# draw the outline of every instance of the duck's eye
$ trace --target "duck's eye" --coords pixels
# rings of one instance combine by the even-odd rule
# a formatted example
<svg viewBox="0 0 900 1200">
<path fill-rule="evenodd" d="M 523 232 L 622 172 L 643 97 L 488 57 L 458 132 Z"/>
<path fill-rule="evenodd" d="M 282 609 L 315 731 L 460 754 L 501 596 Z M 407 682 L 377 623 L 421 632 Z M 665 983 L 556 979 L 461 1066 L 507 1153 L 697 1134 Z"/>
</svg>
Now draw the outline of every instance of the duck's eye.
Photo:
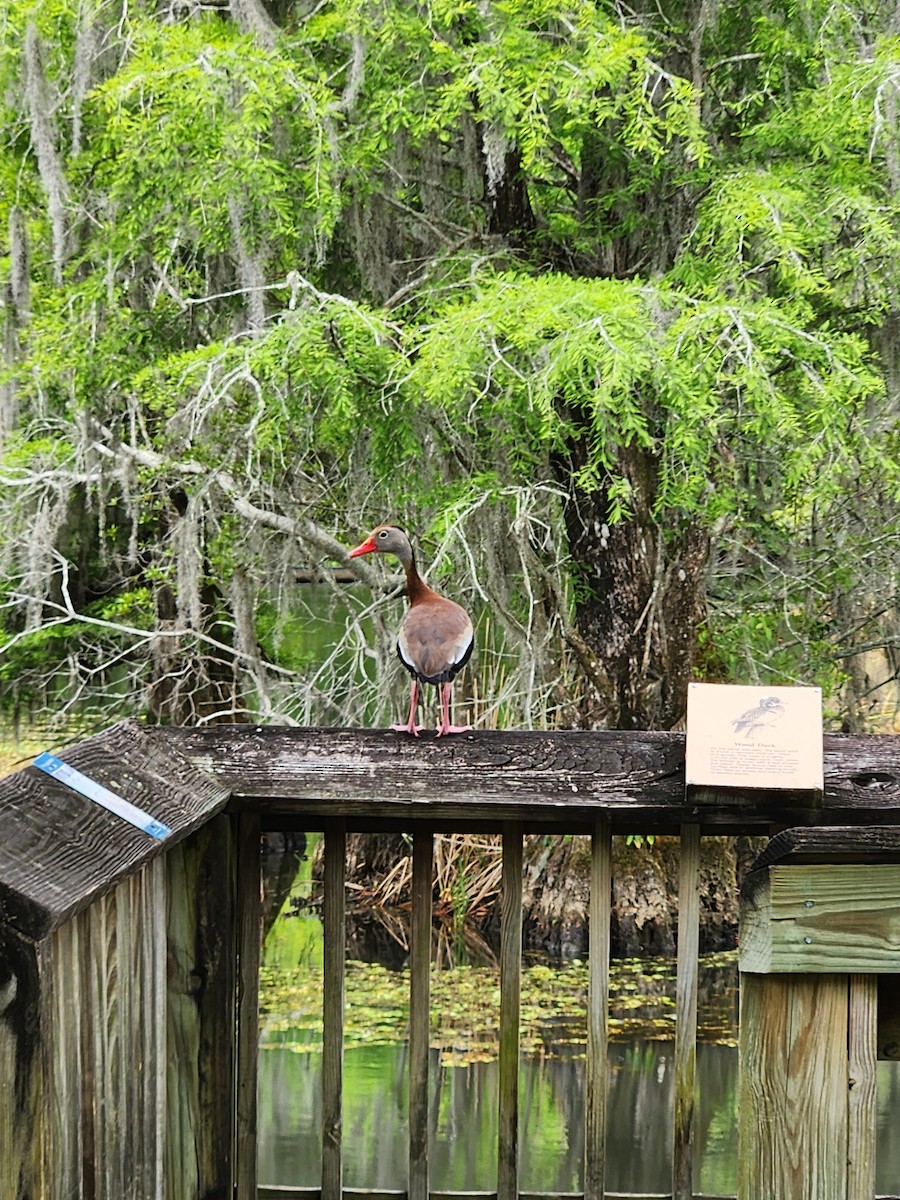
<svg viewBox="0 0 900 1200">
<path fill-rule="evenodd" d="M 379 538 L 384 539 L 388 536 L 388 532 L 386 530 L 383 530 L 379 532 Z"/>
</svg>

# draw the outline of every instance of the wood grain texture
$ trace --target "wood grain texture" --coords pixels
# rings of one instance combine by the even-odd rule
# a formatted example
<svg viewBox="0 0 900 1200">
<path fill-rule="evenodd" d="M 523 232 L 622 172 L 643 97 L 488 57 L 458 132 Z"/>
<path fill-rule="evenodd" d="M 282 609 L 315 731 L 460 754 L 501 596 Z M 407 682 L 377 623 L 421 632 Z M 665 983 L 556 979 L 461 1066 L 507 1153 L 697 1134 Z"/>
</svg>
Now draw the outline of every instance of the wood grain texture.
<svg viewBox="0 0 900 1200">
<path fill-rule="evenodd" d="M 210 1200 L 232 1196 L 234 990 L 233 873 L 229 850 L 231 818 L 220 816 L 103 894 L 35 946 L 8 926 L 0 929 L 0 1084 L 6 1101 L 0 1105 L 0 1194 L 4 1200 Z"/>
<path fill-rule="evenodd" d="M 158 981 L 165 979 L 166 878 L 162 860 L 155 860 L 51 935 L 41 948 L 42 1150 L 42 1188 L 35 1194 L 80 1200 L 162 1200 L 167 1196 L 161 1152 L 160 1114 L 164 1111 L 166 1091 L 166 1039 L 165 998 Z"/>
<path fill-rule="evenodd" d="M 820 804 L 788 794 L 736 789 L 720 792 L 715 805 L 701 807 L 684 794 L 684 734 L 634 731 L 477 731 L 450 739 L 414 738 L 388 731 L 221 726 L 204 729 L 167 729 L 172 747 L 227 786 L 237 803 L 260 809 L 264 828 L 276 828 L 301 812 L 305 819 L 338 816 L 359 820 L 401 821 L 410 817 L 456 822 L 461 819 L 494 823 L 513 820 L 549 822 L 562 830 L 590 832 L 595 816 L 607 814 L 615 832 L 674 831 L 684 822 L 699 821 L 706 832 L 745 831 L 777 824 L 900 823 L 900 739 L 873 735 L 825 735 L 825 794 Z"/>
<path fill-rule="evenodd" d="M 602 817 L 596 820 L 591 841 L 591 873 L 589 907 L 589 971 L 585 1084 L 585 1137 L 584 1192 L 585 1200 L 604 1200 L 606 1144 L 606 1122 L 608 1087 L 608 1034 L 610 934 L 612 873 L 611 860 L 611 836 L 609 823 Z"/>
<path fill-rule="evenodd" d="M 321 1189 L 316 1187 L 302 1187 L 287 1185 L 261 1185 L 258 1194 L 258 1200 L 321 1200 Z M 407 1192 L 399 1189 L 381 1189 L 345 1188 L 343 1194 L 344 1200 L 407 1200 Z M 467 1191 L 434 1191 L 430 1193 L 431 1200 L 497 1200 L 497 1191 L 471 1190 Z M 519 1191 L 519 1200 L 585 1200 L 584 1192 Z M 672 1200 L 672 1192 L 635 1192 L 607 1191 L 604 1200 Z M 735 1200 L 734 1194 L 710 1193 L 695 1193 L 693 1200 Z M 900 1197 L 888 1196 L 877 1200 L 900 1200 Z"/>
<path fill-rule="evenodd" d="M 676 1027 L 674 1061 L 675 1094 L 674 1103 L 672 1186 L 674 1200 L 692 1200 L 696 1077 L 697 997 L 699 969 L 699 891 L 700 833 L 698 824 L 684 825 L 681 830 L 679 876 L 676 993 Z"/>
<path fill-rule="evenodd" d="M 847 1200 L 871 1200 L 875 1193 L 876 1130 L 877 1116 L 876 1077 L 877 1061 L 876 1054 L 878 987 L 877 977 L 870 975 L 854 975 L 849 978 L 848 1050 L 848 1139 Z"/>
<path fill-rule="evenodd" d="M 877 1055 L 879 1059 L 890 1061 L 900 1061 L 900 990 L 895 979 L 888 975 L 878 976 L 878 991 L 877 1014 L 878 1018 L 877 1039 Z"/>
<path fill-rule="evenodd" d="M 900 972 L 900 871 L 891 864 L 776 864 L 745 878 L 741 896 L 740 971 L 759 973 Z"/>
<path fill-rule="evenodd" d="M 498 1152 L 498 1200 L 518 1200 L 519 1159 L 518 1146 L 519 1029 L 522 955 L 522 892 L 523 838 L 521 826 L 514 822 L 504 826 L 502 853 L 500 974 L 499 1095 Z"/>
<path fill-rule="evenodd" d="M 846 1200 L 848 1137 L 847 1059 L 848 1033 L 848 988 L 846 976 L 820 975 L 803 978 L 780 975 L 741 975 L 738 1200 Z"/>
<path fill-rule="evenodd" d="M 259 981 L 262 933 L 262 882 L 260 860 L 260 823 L 258 814 L 247 813 L 240 816 L 235 823 L 237 875 L 236 883 L 237 975 L 236 1116 L 235 1141 L 235 1200 L 257 1200 L 257 1101 L 259 1038 Z"/>
<path fill-rule="evenodd" d="M 38 947 L 12 930 L 0 927 L 0 1101 L 0 1195 L 15 1200 L 28 1200 L 40 1194 L 42 1167 L 41 1158 L 43 1126 L 42 1102 L 46 1093 L 43 1087 L 40 1033 L 41 1004 Z"/>
<path fill-rule="evenodd" d="M 67 763 L 167 823 L 174 832 L 162 843 L 32 766 L 0 780 L 0 920 L 36 939 L 41 938 L 207 820 L 227 803 L 228 789 L 177 753 L 165 730 L 144 728 L 130 720 L 59 753 Z"/>
<path fill-rule="evenodd" d="M 429 1072 L 431 939 L 432 931 L 433 881 L 433 836 L 429 828 L 416 828 L 413 838 L 412 920 L 410 955 L 409 1080 L 409 1161 L 408 1200 L 429 1200 Z"/>
<path fill-rule="evenodd" d="M 345 969 L 345 893 L 346 837 L 344 822 L 338 819 L 328 822 L 325 831 L 323 940 L 324 944 L 323 1005 L 322 1117 L 323 1125 L 322 1174 L 321 1200 L 342 1200 L 342 1122 L 343 1040 Z"/>
<path fill-rule="evenodd" d="M 188 1200 L 209 1196 L 231 1196 L 234 1128 L 235 961 L 236 957 L 234 878 L 235 847 L 231 820 L 223 814 L 173 849 L 164 857 L 168 882 L 166 1022 L 167 1093 L 165 1106 L 166 1200 Z"/>
<path fill-rule="evenodd" d="M 900 826 L 879 825 L 875 826 L 831 826 L 819 828 L 800 827 L 781 831 L 770 840 L 753 864 L 753 870 L 780 863 L 900 863 Z"/>
</svg>

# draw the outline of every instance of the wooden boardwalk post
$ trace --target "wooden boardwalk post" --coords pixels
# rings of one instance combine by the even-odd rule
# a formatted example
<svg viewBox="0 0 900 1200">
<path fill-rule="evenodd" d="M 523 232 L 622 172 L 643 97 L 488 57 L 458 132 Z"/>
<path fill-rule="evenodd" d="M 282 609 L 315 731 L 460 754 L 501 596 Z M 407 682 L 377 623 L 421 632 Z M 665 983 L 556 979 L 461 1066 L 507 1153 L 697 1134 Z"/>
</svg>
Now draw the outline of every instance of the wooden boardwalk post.
<svg viewBox="0 0 900 1200">
<path fill-rule="evenodd" d="M 699 965 L 699 873 L 700 829 L 698 824 L 684 824 L 681 830 L 679 882 L 675 1054 L 674 1068 L 675 1090 L 673 1144 L 673 1200 L 693 1200 L 693 1141 L 696 1077 L 697 996 Z"/>
<path fill-rule="evenodd" d="M 873 830 L 787 830 L 774 839 L 742 887 L 740 962 L 741 973 L 739 1175 L 738 1200 L 872 1200 L 874 1194 L 875 1094 L 878 976 L 900 974 L 900 831 L 879 827 Z"/>
<path fill-rule="evenodd" d="M 847 1146 L 847 977 L 836 975 L 793 976 L 741 974 L 741 992 L 738 1196 L 743 1200 L 846 1200 Z"/>
<path fill-rule="evenodd" d="M 342 1200 L 342 1129 L 343 1039 L 345 971 L 345 901 L 346 833 L 344 819 L 326 821 L 324 859 L 324 921 L 323 1039 L 322 1117 L 323 1129 L 321 1200 Z"/>
<path fill-rule="evenodd" d="M 606 1123 L 608 1085 L 608 1032 L 611 884 L 611 836 L 609 822 L 599 817 L 595 823 L 591 841 L 591 872 L 589 910 L 589 970 L 585 1091 L 585 1129 L 584 1200 L 603 1200 L 605 1183 Z"/>
<path fill-rule="evenodd" d="M 429 1192 L 429 1099 L 430 985 L 432 919 L 433 835 L 430 828 L 416 828 L 413 840 L 412 916 L 410 967 L 409 1069 L 409 1163 L 408 1200 L 428 1200 Z"/>
<path fill-rule="evenodd" d="M 0 781 L 0 1091 L 0 1195 L 6 1200 L 64 1197 L 68 1200 L 189 1200 L 232 1195 L 235 1109 L 235 852 L 232 817 L 223 812 L 230 792 L 173 750 L 165 733 L 128 722 L 43 760 L 53 773 L 32 765 Z"/>
<path fill-rule="evenodd" d="M 236 1020 L 240 1004 L 236 974 L 241 953 L 236 881 L 237 843 L 234 830 L 241 820 L 222 813 L 166 855 L 167 895 L 165 992 L 168 1012 L 163 1046 L 167 1077 L 166 1133 L 163 1139 L 167 1200 L 184 1200 L 232 1187 L 237 1169 L 236 1086 L 239 1054 L 249 1057 L 256 1045 L 257 978 L 251 965 L 243 1000 L 252 1014 L 253 1030 L 241 1030 Z M 245 1107 L 250 1098 L 245 1094 L 242 1105 L 243 1134 L 250 1133 L 250 1141 L 242 1146 L 243 1159 L 255 1170 L 254 1107 Z M 259 913 L 259 851 L 257 838 L 255 912 Z M 252 1103 L 255 1107 L 255 1063 L 249 1064 L 253 1079 Z"/>
<path fill-rule="evenodd" d="M 504 825 L 502 839 L 502 882 L 500 967 L 499 1123 L 498 1128 L 498 1181 L 497 1200 L 518 1200 L 519 1185 L 518 1137 L 519 1032 L 522 953 L 522 890 L 523 838 L 521 822 L 511 822 Z"/>
<path fill-rule="evenodd" d="M 257 1093 L 259 1042 L 259 974 L 260 970 L 262 921 L 260 856 L 260 821 L 258 813 L 243 813 L 237 819 L 237 897 L 238 957 L 236 1111 L 235 1152 L 235 1200 L 257 1200 Z"/>
<path fill-rule="evenodd" d="M 849 978 L 848 1050 L 848 1168 L 847 1200 L 871 1200 L 875 1193 L 875 1152 L 877 1111 L 876 1094 L 878 1003 L 878 976 L 853 974 Z"/>
</svg>

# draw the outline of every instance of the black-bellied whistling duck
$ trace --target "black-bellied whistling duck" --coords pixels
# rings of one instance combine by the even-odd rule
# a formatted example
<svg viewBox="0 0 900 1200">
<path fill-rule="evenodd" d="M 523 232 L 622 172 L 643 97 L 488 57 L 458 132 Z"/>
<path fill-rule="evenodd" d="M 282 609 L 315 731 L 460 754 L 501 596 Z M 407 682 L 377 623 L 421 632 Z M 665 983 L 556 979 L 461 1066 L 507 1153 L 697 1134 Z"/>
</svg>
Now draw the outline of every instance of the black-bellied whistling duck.
<svg viewBox="0 0 900 1200">
<path fill-rule="evenodd" d="M 472 621 L 461 606 L 435 592 L 419 577 L 410 540 L 404 529 L 384 523 L 376 527 L 364 542 L 349 552 L 349 557 L 375 552 L 394 553 L 405 569 L 409 607 L 400 626 L 397 647 L 400 660 L 412 676 L 409 716 L 406 724 L 392 725 L 392 729 L 417 735 L 425 727 L 416 725 L 415 720 L 420 684 L 430 683 L 439 687 L 441 700 L 441 719 L 436 728 L 437 735 L 465 732 L 472 727 L 452 725 L 450 718 L 451 683 L 471 656 L 474 640 Z"/>
</svg>

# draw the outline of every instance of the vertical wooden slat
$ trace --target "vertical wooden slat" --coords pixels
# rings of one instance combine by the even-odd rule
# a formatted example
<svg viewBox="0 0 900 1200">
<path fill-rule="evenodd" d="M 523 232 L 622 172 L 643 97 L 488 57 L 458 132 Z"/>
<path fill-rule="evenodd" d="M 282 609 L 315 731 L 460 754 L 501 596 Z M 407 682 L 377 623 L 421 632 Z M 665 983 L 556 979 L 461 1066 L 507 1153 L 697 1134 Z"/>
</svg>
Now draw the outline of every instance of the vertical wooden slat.
<svg viewBox="0 0 900 1200">
<path fill-rule="evenodd" d="M 95 1006 L 87 1002 L 78 1022 L 79 1085 L 81 1092 L 76 1106 L 80 1118 L 79 1143 L 82 1159 L 80 1166 L 79 1188 L 84 1192 L 84 1181 L 89 1180 L 94 1188 L 94 1164 L 96 1160 L 97 1137 L 95 1104 L 94 1023 Z M 91 915 L 89 907 L 73 921 L 74 943 L 76 950 L 76 974 L 72 977 L 78 979 L 84 995 L 88 997 L 91 986 L 90 954 L 91 940 Z"/>
<path fill-rule="evenodd" d="M 195 1147 L 200 1139 L 199 1128 L 202 1119 L 198 1110 L 200 1051 L 198 993 L 196 982 L 200 977 L 196 948 L 199 881 L 191 846 L 183 842 L 171 848 L 165 856 L 167 887 L 166 918 L 166 1042 L 165 1133 L 163 1144 L 166 1163 L 166 1191 L 171 1200 L 181 1200 L 196 1195 L 200 1186 L 200 1168 Z M 230 1125 L 234 1120 L 234 1101 L 237 1093 L 228 1092 Z M 233 1024 L 228 1035 L 234 1037 Z"/>
<path fill-rule="evenodd" d="M 693 1148 L 696 1048 L 699 931 L 699 875 L 700 833 L 698 824 L 686 824 L 681 827 L 678 922 L 678 947 L 676 993 L 676 1028 L 674 1073 L 675 1085 L 672 1188 L 674 1200 L 693 1200 Z"/>
<path fill-rule="evenodd" d="M 136 1152 L 140 1126 L 138 1098 L 133 1090 L 137 1081 L 136 1065 L 144 1061 L 143 1049 L 139 1040 L 143 1027 L 138 1028 L 134 1018 L 136 994 L 140 994 L 141 979 L 135 979 L 134 939 L 141 940 L 144 933 L 139 928 L 135 901 L 139 879 L 132 875 L 121 882 L 113 894 L 116 900 L 110 922 L 110 975 L 114 976 L 107 1019 L 109 1026 L 108 1082 L 106 1092 L 119 1114 L 107 1134 L 107 1144 L 113 1148 L 105 1175 L 108 1196 L 129 1200 L 142 1194 L 137 1184 L 142 1163 Z"/>
<path fill-rule="evenodd" d="M 144 868 L 149 885 L 143 895 L 145 928 L 149 931 L 142 941 L 141 952 L 145 962 L 143 973 L 145 981 L 141 1019 L 147 1029 L 148 1050 L 144 1068 L 145 1079 L 144 1156 L 149 1176 L 145 1193 L 149 1200 L 166 1200 L 165 1157 L 166 1066 L 168 1059 L 167 1026 L 167 966 L 166 901 L 168 888 L 164 856 L 159 856 Z"/>
<path fill-rule="evenodd" d="M 848 1072 L 848 1157 L 847 1200 L 871 1200 L 875 1192 L 876 1122 L 877 1117 L 876 1078 L 878 975 L 850 975 L 849 980 Z"/>
<path fill-rule="evenodd" d="M 848 1143 L 847 1064 L 848 1034 L 847 975 L 758 974 L 740 973 L 740 1027 L 738 1179 L 738 1200 L 846 1200 Z"/>
<path fill-rule="evenodd" d="M 119 894 L 125 887 L 121 886 L 93 903 L 88 910 L 90 937 L 89 959 L 92 981 L 92 1058 L 91 1062 L 95 1141 L 92 1177 L 97 1197 L 110 1200 L 113 1195 L 120 1194 L 121 1135 L 109 1110 L 116 1111 L 121 1104 L 117 1066 L 119 1053 L 116 1017 L 119 1004 L 119 982 L 115 969 L 117 956 L 116 935 L 116 914 L 124 898 Z"/>
<path fill-rule="evenodd" d="M 603 1200 L 604 1188 L 607 1092 L 608 1028 L 611 880 L 611 835 L 609 822 L 603 817 L 596 819 L 592 836 L 590 896 L 589 909 L 589 972 L 585 1099 L 584 1200 Z"/>
<path fill-rule="evenodd" d="M 346 838 L 345 822 L 341 819 L 327 821 L 325 831 L 324 888 L 324 954 L 322 1119 L 323 1124 L 322 1177 L 321 1200 L 342 1200 L 342 1091 L 345 949 L 345 872 Z"/>
<path fill-rule="evenodd" d="M 236 1182 L 238 1045 L 247 1066 L 241 1068 L 242 1088 L 255 1071 L 256 1038 L 243 1016 L 238 1024 L 239 970 L 246 970 L 251 991 L 243 988 L 250 1018 L 255 1023 L 256 978 L 238 934 L 238 841 L 241 817 L 222 815 L 214 818 L 158 859 L 164 866 L 166 893 L 162 917 L 162 975 L 164 987 L 165 1071 L 164 1135 L 161 1139 L 164 1162 L 166 1200 L 194 1200 L 200 1196 L 232 1196 Z M 248 922 L 259 912 L 259 839 L 250 835 L 243 849 L 251 861 L 243 872 L 244 906 Z M 253 1144 L 240 1156 L 253 1162 Z M 252 1083 L 242 1105 L 255 1094 Z"/>
<path fill-rule="evenodd" d="M 428 1152 L 429 1052 L 430 1030 L 430 979 L 432 916 L 433 836 L 430 828 L 417 828 L 413 840 L 412 916 L 410 964 L 409 1079 L 409 1169 L 408 1200 L 428 1200 L 429 1188 Z"/>
<path fill-rule="evenodd" d="M 518 822 L 509 822 L 503 827 L 500 968 L 501 999 L 500 1004 L 498 1180 L 498 1200 L 518 1200 L 518 1098 L 519 1030 L 522 948 L 521 918 L 522 912 L 522 825 Z"/>
<path fill-rule="evenodd" d="M 40 979 L 40 1041 L 31 1053 L 43 1059 L 43 1079 L 39 1076 L 31 1096 L 38 1104 L 27 1116 L 34 1121 L 34 1145 L 41 1143 L 42 1162 L 34 1178 L 32 1190 L 19 1191 L 17 1182 L 0 1194 L 79 1197 L 85 1169 L 84 1134 L 86 1123 L 82 1118 L 85 1094 L 84 1079 L 87 1074 L 88 1040 L 83 1028 L 90 1025 L 90 1011 L 84 963 L 86 954 L 83 933 L 87 923 L 87 913 L 80 913 L 37 946 L 40 968 L 34 972 L 34 995 L 37 1000 Z M 4 1160 L 0 1180 L 11 1165 Z M 29 978 L 24 971 L 20 973 L 21 980 Z"/>
<path fill-rule="evenodd" d="M 260 819 L 258 813 L 242 813 L 238 819 L 237 844 L 237 904 L 238 984 L 237 1007 L 235 1167 L 236 1200 L 257 1200 L 257 1100 L 259 1021 L 259 979 L 262 917 L 260 855 Z"/>
</svg>

